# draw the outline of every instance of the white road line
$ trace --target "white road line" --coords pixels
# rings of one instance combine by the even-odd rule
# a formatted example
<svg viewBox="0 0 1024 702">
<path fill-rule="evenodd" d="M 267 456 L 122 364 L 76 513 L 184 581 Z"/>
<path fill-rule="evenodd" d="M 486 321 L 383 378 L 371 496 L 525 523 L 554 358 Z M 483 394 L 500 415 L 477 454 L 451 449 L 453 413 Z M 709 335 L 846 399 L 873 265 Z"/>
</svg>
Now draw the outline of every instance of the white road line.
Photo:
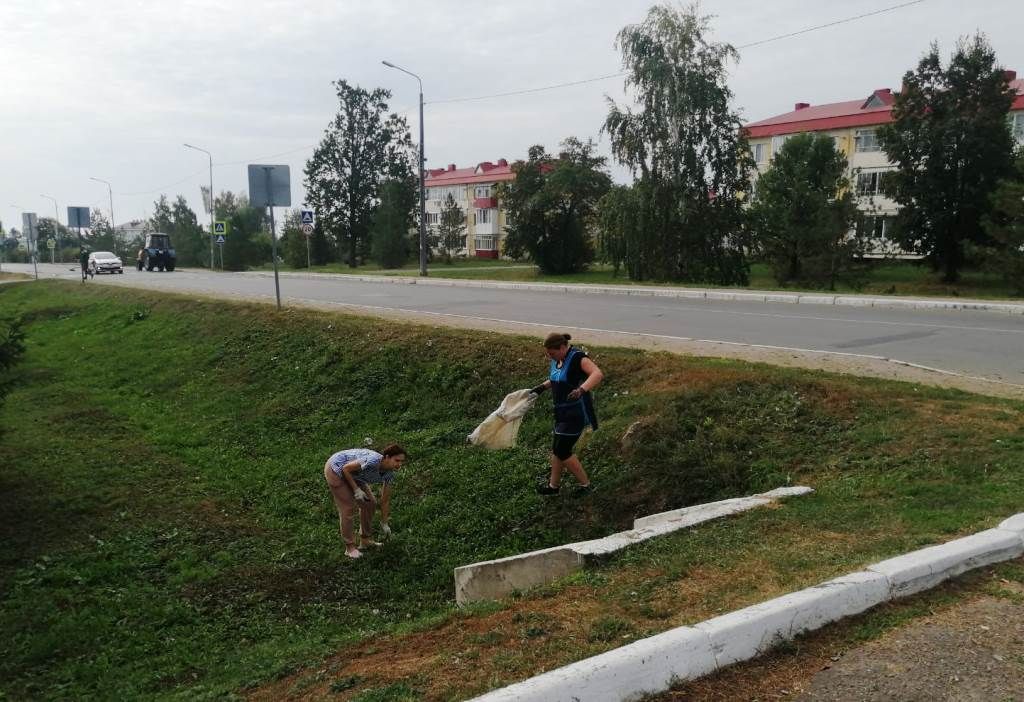
<svg viewBox="0 0 1024 702">
<path fill-rule="evenodd" d="M 1024 329 L 1010 329 L 968 326 L 964 325 L 952 325 L 912 322 L 901 322 L 838 318 L 804 315 L 795 315 L 772 313 L 747 312 L 724 309 L 716 307 L 712 310 L 705 306 L 680 305 L 675 307 L 663 306 L 628 305 L 617 305 L 621 307 L 626 307 L 638 309 L 674 311 L 685 310 L 711 313 L 784 319 L 823 321 L 860 324 L 876 324 L 880 325 L 918 327 L 1018 334 L 1024 334 Z"/>
</svg>

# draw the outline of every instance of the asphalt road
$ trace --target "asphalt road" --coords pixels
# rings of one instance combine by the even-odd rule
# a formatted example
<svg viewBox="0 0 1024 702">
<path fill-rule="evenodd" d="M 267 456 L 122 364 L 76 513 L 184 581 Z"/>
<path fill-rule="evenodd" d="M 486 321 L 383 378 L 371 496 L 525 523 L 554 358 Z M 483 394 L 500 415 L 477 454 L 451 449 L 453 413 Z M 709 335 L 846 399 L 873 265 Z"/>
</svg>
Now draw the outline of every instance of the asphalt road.
<svg viewBox="0 0 1024 702">
<path fill-rule="evenodd" d="M 683 300 L 615 295 L 549 293 L 537 291 L 363 282 L 328 276 L 281 275 L 282 304 L 351 305 L 381 310 L 446 316 L 453 321 L 461 319 L 506 323 L 512 332 L 520 324 L 543 324 L 705 342 L 757 345 L 778 349 L 821 352 L 855 357 L 891 359 L 1024 387 L 1024 315 L 962 310 L 915 310 L 845 307 L 826 305 Z M 131 268 L 122 275 L 98 276 L 87 284 L 114 284 L 189 293 L 274 300 L 274 286 L 272 273 L 223 273 L 181 269 L 172 273 L 138 272 Z M 70 265 L 42 264 L 39 268 L 41 277 L 78 278 Z M 3 270 L 32 273 L 29 264 L 5 264 Z"/>
</svg>

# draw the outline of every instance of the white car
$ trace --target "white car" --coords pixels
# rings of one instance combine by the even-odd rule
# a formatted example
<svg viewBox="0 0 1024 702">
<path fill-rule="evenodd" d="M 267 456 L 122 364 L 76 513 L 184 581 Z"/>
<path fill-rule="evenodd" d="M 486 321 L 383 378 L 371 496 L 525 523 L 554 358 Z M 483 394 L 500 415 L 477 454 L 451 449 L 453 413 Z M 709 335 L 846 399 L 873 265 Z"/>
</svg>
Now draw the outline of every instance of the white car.
<svg viewBox="0 0 1024 702">
<path fill-rule="evenodd" d="M 89 254 L 88 263 L 88 269 L 94 275 L 102 273 L 114 273 L 123 274 L 123 265 L 120 258 L 110 252 L 94 252 Z"/>
</svg>

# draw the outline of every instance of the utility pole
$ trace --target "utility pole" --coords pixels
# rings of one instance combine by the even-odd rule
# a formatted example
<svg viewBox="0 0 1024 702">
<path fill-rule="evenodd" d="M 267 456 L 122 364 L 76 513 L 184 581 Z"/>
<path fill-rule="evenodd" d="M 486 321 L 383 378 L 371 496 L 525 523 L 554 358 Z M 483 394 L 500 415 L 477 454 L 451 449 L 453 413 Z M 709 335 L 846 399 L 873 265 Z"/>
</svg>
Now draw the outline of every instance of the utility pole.
<svg viewBox="0 0 1024 702">
<path fill-rule="evenodd" d="M 209 229 L 210 237 L 210 270 L 213 271 L 215 264 L 214 241 L 214 199 L 212 161 L 212 154 L 208 151 L 199 147 L 184 143 L 185 147 L 205 153 L 208 157 L 209 161 L 209 197 L 210 225 Z M 223 257 L 222 259 L 222 269 L 223 267 Z"/>
</svg>

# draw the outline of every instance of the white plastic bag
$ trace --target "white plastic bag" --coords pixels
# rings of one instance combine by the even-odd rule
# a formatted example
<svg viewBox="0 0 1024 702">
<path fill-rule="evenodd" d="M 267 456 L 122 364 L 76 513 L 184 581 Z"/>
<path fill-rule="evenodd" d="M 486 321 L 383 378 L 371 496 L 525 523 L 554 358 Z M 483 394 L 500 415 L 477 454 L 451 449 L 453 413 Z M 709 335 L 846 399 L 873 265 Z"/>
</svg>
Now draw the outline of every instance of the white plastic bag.
<svg viewBox="0 0 1024 702">
<path fill-rule="evenodd" d="M 468 437 L 469 443 L 488 449 L 498 449 L 514 447 L 519 429 L 523 418 L 536 402 L 538 396 L 526 389 L 515 391 L 506 395 L 499 407 L 486 418 Z"/>
</svg>

